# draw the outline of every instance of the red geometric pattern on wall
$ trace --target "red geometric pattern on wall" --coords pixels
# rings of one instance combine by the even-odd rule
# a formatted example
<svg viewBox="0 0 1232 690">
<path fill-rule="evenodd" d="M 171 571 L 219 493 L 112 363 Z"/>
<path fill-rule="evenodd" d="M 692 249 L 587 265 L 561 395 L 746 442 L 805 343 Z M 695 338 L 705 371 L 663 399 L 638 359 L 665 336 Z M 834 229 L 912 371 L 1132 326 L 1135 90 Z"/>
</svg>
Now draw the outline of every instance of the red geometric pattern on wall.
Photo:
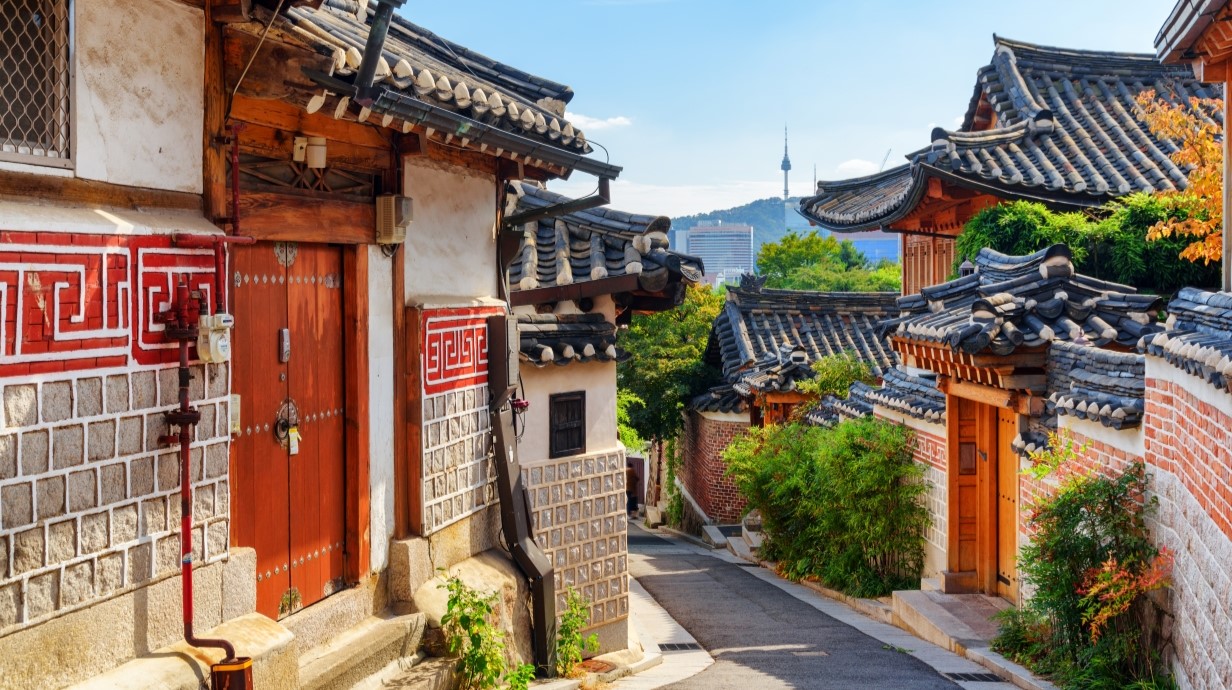
<svg viewBox="0 0 1232 690">
<path fill-rule="evenodd" d="M 165 309 L 173 285 L 183 276 L 192 289 L 213 293 L 214 257 L 209 249 L 184 249 L 172 247 L 170 237 L 98 235 L 39 232 L 0 232 L 0 377 L 137 364 L 148 365 L 175 361 L 175 345 L 164 341 L 162 324 L 153 323 L 153 315 Z"/>
<path fill-rule="evenodd" d="M 488 344 L 487 317 L 503 313 L 502 308 L 457 308 L 425 310 L 422 314 L 422 357 L 424 394 L 431 395 L 486 383 L 488 376 Z"/>
</svg>

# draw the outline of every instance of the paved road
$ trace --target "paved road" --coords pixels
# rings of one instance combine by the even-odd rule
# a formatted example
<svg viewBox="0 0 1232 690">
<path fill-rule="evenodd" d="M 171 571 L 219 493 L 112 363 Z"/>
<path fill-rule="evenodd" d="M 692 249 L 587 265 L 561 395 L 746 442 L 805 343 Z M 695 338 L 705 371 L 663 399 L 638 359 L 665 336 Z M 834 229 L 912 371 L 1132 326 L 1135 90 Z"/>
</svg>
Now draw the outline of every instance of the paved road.
<svg viewBox="0 0 1232 690">
<path fill-rule="evenodd" d="M 775 688 L 836 689 L 953 690 L 960 687 L 919 659 L 865 635 L 752 574 L 748 568 L 678 547 L 637 527 L 629 525 L 630 573 L 716 659 L 713 665 L 689 679 L 665 687 L 676 689 L 721 690 L 769 690 Z"/>
</svg>

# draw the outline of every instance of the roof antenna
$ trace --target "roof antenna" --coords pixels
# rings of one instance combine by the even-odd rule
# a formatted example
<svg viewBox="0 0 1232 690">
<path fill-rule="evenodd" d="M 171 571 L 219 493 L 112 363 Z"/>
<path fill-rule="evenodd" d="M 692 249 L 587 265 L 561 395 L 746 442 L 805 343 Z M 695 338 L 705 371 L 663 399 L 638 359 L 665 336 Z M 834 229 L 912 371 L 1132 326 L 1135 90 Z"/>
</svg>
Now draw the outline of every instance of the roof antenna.
<svg viewBox="0 0 1232 690">
<path fill-rule="evenodd" d="M 887 150 L 880 167 L 879 172 L 883 171 L 887 161 L 890 156 L 892 152 L 892 148 Z"/>
</svg>

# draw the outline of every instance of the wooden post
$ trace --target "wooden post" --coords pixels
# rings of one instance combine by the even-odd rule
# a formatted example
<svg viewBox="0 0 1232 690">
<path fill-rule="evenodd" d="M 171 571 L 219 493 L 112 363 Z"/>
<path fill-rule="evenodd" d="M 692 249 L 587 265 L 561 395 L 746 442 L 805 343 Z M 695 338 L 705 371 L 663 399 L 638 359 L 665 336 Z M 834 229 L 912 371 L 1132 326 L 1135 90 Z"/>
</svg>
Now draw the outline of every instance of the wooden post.
<svg viewBox="0 0 1232 690">
<path fill-rule="evenodd" d="M 367 245 L 345 247 L 343 272 L 345 377 L 345 456 L 346 460 L 345 519 L 346 546 L 345 573 L 348 582 L 357 582 L 368 572 L 370 563 L 370 509 L 369 380 L 368 335 L 369 313 L 368 277 L 369 269 Z"/>
<path fill-rule="evenodd" d="M 205 26 L 203 150 L 203 210 L 206 218 L 214 223 L 227 216 L 226 159 L 226 148 L 217 143 L 216 138 L 224 134 L 226 111 L 226 91 L 224 81 L 224 59 L 223 26 L 215 21 L 213 14 L 213 3 L 206 2 L 204 6 Z"/>
</svg>

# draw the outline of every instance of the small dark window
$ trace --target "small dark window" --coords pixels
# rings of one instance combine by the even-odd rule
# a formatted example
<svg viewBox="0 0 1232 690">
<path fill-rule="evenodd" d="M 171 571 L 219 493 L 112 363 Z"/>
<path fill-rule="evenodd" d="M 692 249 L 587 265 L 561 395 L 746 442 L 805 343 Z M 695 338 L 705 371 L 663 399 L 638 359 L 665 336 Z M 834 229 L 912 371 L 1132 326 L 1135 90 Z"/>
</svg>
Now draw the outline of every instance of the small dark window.
<svg viewBox="0 0 1232 690">
<path fill-rule="evenodd" d="M 550 450 L 550 457 L 554 458 L 584 453 L 586 444 L 585 433 L 585 393 L 580 391 L 553 395 L 549 398 Z"/>
</svg>

